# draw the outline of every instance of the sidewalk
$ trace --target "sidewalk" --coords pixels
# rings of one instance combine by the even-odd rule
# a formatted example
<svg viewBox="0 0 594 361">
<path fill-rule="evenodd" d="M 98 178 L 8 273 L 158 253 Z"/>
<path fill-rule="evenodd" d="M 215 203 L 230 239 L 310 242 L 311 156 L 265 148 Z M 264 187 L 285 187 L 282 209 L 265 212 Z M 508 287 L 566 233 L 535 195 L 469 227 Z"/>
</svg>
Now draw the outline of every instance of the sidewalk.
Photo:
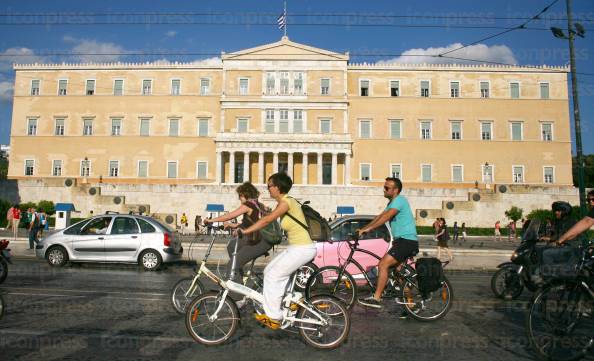
<svg viewBox="0 0 594 361">
<path fill-rule="evenodd" d="M 475 247 L 464 247 L 450 246 L 455 260 L 447 266 L 447 270 L 493 270 L 501 263 L 508 261 L 515 247 L 511 244 L 508 245 L 509 249 L 501 249 L 478 247 L 478 245 L 487 241 L 474 240 Z M 208 236 L 202 241 L 191 243 L 190 240 L 196 238 L 184 236 L 182 242 L 184 248 L 183 261 L 188 262 L 200 261 L 206 252 L 210 239 Z M 34 252 L 28 249 L 28 238 L 20 237 L 15 241 L 9 238 L 11 242 L 9 246 L 16 262 L 19 259 L 33 259 L 36 257 Z M 225 238 L 221 237 L 216 240 L 211 253 L 210 262 L 225 264 L 228 259 Z M 429 235 L 427 238 L 421 236 L 420 243 L 420 255 L 436 256 L 437 252 L 436 244 Z M 261 258 L 255 263 L 258 265 L 264 265 L 269 262 L 272 257 L 286 248 L 286 245 L 278 245 L 268 258 Z M 442 258 L 445 260 L 447 256 L 442 254 Z"/>
</svg>

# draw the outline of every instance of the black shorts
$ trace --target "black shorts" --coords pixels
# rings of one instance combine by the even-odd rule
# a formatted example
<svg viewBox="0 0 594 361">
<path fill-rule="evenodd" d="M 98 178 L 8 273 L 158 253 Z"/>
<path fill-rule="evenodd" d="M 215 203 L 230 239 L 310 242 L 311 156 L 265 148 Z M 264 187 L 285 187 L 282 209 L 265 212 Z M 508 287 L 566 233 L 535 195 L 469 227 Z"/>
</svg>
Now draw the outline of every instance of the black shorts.
<svg viewBox="0 0 594 361">
<path fill-rule="evenodd" d="M 418 241 L 411 240 L 400 238 L 393 238 L 392 246 L 387 253 L 401 263 L 405 262 L 408 258 L 412 257 L 417 254 L 418 254 L 419 250 L 418 245 Z"/>
</svg>

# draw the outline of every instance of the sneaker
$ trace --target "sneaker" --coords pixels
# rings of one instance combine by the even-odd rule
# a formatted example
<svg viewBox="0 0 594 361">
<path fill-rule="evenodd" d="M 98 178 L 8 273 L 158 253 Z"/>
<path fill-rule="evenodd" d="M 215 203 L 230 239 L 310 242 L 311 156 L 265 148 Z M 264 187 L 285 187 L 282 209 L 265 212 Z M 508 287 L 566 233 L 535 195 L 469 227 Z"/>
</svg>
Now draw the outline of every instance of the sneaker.
<svg viewBox="0 0 594 361">
<path fill-rule="evenodd" d="M 360 298 L 358 299 L 358 303 L 364 306 L 372 308 L 381 309 L 383 306 L 381 302 L 373 297 L 374 296 L 370 296 L 365 298 Z"/>
<path fill-rule="evenodd" d="M 406 319 L 410 316 L 409 315 L 407 311 L 403 309 L 401 312 L 400 316 L 398 317 L 401 319 Z"/>
<path fill-rule="evenodd" d="M 257 322 L 258 322 L 262 325 L 273 330 L 275 330 L 279 329 L 281 325 L 279 320 L 272 319 L 268 316 L 264 314 L 254 314 L 255 318 Z"/>
</svg>

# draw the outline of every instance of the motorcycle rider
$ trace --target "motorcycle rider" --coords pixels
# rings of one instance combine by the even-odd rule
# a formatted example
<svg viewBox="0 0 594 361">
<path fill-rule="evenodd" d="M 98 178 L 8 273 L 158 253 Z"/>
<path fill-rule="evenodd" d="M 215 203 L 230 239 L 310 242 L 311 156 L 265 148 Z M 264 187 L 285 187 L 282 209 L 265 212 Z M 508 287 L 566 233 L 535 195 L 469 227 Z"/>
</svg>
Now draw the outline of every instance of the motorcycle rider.
<svg viewBox="0 0 594 361">
<path fill-rule="evenodd" d="M 552 204 L 552 210 L 555 218 L 553 222 L 552 233 L 549 235 L 540 238 L 543 240 L 549 242 L 555 242 L 566 232 L 577 223 L 576 220 L 571 217 L 572 208 L 570 204 L 566 202 L 562 201 L 557 201 Z"/>
</svg>

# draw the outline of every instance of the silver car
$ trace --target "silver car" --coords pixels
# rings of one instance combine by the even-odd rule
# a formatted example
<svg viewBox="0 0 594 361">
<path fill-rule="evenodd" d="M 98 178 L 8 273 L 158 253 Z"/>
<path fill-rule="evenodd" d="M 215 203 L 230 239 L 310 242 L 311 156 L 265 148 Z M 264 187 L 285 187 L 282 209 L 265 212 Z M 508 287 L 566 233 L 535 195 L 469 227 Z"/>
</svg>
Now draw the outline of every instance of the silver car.
<svg viewBox="0 0 594 361">
<path fill-rule="evenodd" d="M 51 266 L 61 267 L 67 262 L 108 262 L 139 263 L 147 270 L 156 270 L 164 263 L 180 260 L 183 252 L 181 241 L 174 236 L 174 232 L 166 226 L 151 217 L 136 215 L 109 213 L 108 214 L 95 216 L 77 223 L 65 229 L 43 238 L 36 246 L 36 254 L 38 258 L 46 259 Z"/>
</svg>

